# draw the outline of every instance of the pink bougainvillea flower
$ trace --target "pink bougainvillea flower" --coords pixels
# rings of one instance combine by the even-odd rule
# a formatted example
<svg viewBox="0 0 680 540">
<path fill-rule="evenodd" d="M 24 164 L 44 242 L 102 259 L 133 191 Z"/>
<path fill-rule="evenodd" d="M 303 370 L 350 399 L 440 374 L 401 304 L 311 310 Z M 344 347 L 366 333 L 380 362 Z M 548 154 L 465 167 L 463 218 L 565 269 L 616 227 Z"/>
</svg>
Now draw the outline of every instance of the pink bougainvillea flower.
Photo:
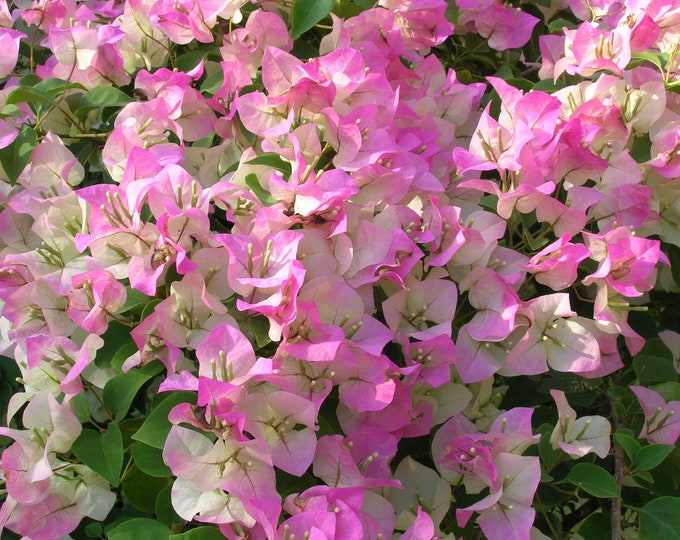
<svg viewBox="0 0 680 540">
<path fill-rule="evenodd" d="M 429 515 L 435 526 L 439 526 L 449 510 L 451 498 L 451 485 L 437 474 L 434 470 L 419 463 L 409 456 L 400 462 L 395 471 L 394 476 L 401 482 L 401 489 L 390 489 L 388 495 L 389 500 L 400 519 L 399 524 L 401 523 L 401 514 L 408 514 L 412 517 L 414 509 L 420 505 L 427 506 Z"/>
<path fill-rule="evenodd" d="M 488 43 L 491 48 L 501 51 L 506 49 L 520 47 L 529 41 L 533 28 L 540 20 L 518 8 L 508 7 L 499 4 L 491 6 L 481 12 L 475 21 L 479 34 L 488 39 Z"/>
<path fill-rule="evenodd" d="M 16 65 L 18 56 L 20 39 L 26 37 L 26 35 L 10 28 L 0 28 L 0 47 L 3 52 L 3 54 L 0 60 L 0 79 L 9 76 Z"/>
<path fill-rule="evenodd" d="M 669 264 L 667 257 L 660 249 L 660 241 L 635 236 L 628 227 L 619 227 L 603 235 L 583 232 L 584 240 L 591 253 L 591 257 L 599 262 L 598 270 L 582 280 L 586 286 L 601 279 L 610 287 L 620 294 L 627 297 L 636 297 L 651 289 L 656 278 L 656 265 L 659 261 Z"/>
<path fill-rule="evenodd" d="M 320 478 L 330 486 L 335 487 L 355 487 L 360 486 L 367 488 L 386 486 L 399 486 L 399 482 L 390 478 L 368 476 L 364 474 L 366 467 L 375 459 L 379 459 L 379 455 L 372 458 L 373 453 L 357 463 L 351 452 L 352 445 L 341 435 L 325 435 L 318 440 L 313 463 L 313 469 L 314 475 Z"/>
<path fill-rule="evenodd" d="M 104 333 L 108 327 L 108 318 L 124 305 L 127 296 L 125 288 L 111 273 L 105 270 L 92 270 L 72 277 L 73 288 L 68 297 L 68 303 L 67 312 L 74 322 L 84 329 L 95 334 L 100 335 Z"/>
<path fill-rule="evenodd" d="M 567 293 L 555 293 L 534 298 L 525 304 L 529 311 L 525 312 L 531 320 L 531 325 L 508 354 L 504 364 L 519 374 L 541 373 L 547 371 L 548 365 L 557 370 L 584 373 L 598 368 L 600 361 L 600 350 L 596 340 L 571 309 Z"/>
<path fill-rule="evenodd" d="M 432 518 L 422 507 L 418 506 L 417 516 L 413 523 L 404 533 L 400 538 L 407 540 L 411 540 L 428 539 L 433 540 L 441 538 L 441 537 L 435 534 L 435 527 Z"/>
<path fill-rule="evenodd" d="M 415 2 L 411 0 L 381 0 L 378 5 L 395 13 L 395 24 L 400 27 L 405 46 L 416 51 L 430 48 L 443 42 L 447 37 L 453 33 L 453 25 L 444 17 L 448 5 L 442 0 L 430 0 Z"/>
<path fill-rule="evenodd" d="M 250 372 L 256 363 L 256 357 L 251 343 L 239 329 L 228 323 L 223 323 L 213 327 L 196 348 L 196 354 L 199 364 L 199 377 L 206 377 L 227 382 L 236 385 L 241 385 L 247 381 Z"/>
<path fill-rule="evenodd" d="M 316 448 L 316 437 L 314 430 L 316 419 L 315 408 L 312 402 L 300 396 L 286 392 L 278 391 L 263 395 L 252 393 L 238 401 L 234 409 L 245 415 L 244 429 L 253 436 L 267 442 L 269 446 L 273 465 L 295 476 L 302 476 L 312 462 Z"/>
<path fill-rule="evenodd" d="M 519 309 L 520 301 L 518 295 L 506 281 L 498 274 L 489 268 L 485 267 L 476 267 L 460 284 L 460 291 L 468 291 L 468 301 L 477 311 L 472 320 L 465 325 L 467 333 L 474 339 L 478 341 L 502 341 L 508 337 L 515 327 L 515 315 Z"/>
<path fill-rule="evenodd" d="M 574 459 L 582 457 L 591 452 L 603 459 L 608 455 L 611 444 L 610 436 L 611 427 L 607 419 L 601 416 L 585 416 L 577 419 L 575 411 L 569 405 L 563 391 L 552 389 L 550 393 L 557 405 L 559 419 L 550 437 L 550 441 L 555 449 L 560 448 Z"/>
<path fill-rule="evenodd" d="M 421 339 L 426 336 L 433 337 L 440 334 L 449 333 L 455 310 L 457 298 L 457 289 L 453 282 L 441 279 L 429 279 L 425 282 L 413 281 L 407 282 L 408 289 L 402 289 L 383 302 L 383 308 L 386 322 L 391 330 L 396 333 L 403 333 Z"/>
<path fill-rule="evenodd" d="M 498 472 L 498 477 L 503 479 L 499 489 L 493 491 L 485 498 L 469 507 L 456 509 L 456 516 L 459 526 L 464 526 L 474 512 L 479 512 L 477 523 L 488 538 L 506 538 L 516 540 L 529 540 L 531 527 L 535 516 L 535 511 L 531 506 L 535 492 L 541 476 L 539 459 L 535 457 L 528 457 L 505 453 L 501 453 L 494 459 Z"/>
<path fill-rule="evenodd" d="M 571 238 L 570 234 L 565 234 L 556 241 L 546 247 L 531 258 L 528 265 L 523 266 L 535 277 L 536 281 L 551 288 L 556 291 L 562 290 L 572 285 L 577 277 L 577 270 L 580 263 L 590 255 L 590 251 L 582 244 L 575 244 L 570 242 Z"/>
<path fill-rule="evenodd" d="M 666 402 L 660 394 L 651 389 L 640 386 L 629 386 L 636 396 L 643 410 L 645 417 L 645 421 L 639 437 L 646 438 L 653 443 L 674 445 L 680 436 L 680 401 L 674 401 Z"/>
<path fill-rule="evenodd" d="M 446 446 L 445 453 L 440 459 L 439 464 L 465 476 L 473 477 L 494 491 L 498 490 L 497 478 L 498 474 L 491 452 L 491 446 L 484 441 L 479 441 L 477 436 L 462 434 L 452 438 Z"/>
<path fill-rule="evenodd" d="M 450 366 L 454 364 L 456 359 L 456 348 L 452 339 L 446 335 L 439 335 L 432 338 L 419 341 L 409 341 L 402 344 L 406 365 L 410 368 L 404 379 L 407 384 L 417 381 L 425 381 L 434 388 L 437 388 L 450 380 Z"/>
</svg>

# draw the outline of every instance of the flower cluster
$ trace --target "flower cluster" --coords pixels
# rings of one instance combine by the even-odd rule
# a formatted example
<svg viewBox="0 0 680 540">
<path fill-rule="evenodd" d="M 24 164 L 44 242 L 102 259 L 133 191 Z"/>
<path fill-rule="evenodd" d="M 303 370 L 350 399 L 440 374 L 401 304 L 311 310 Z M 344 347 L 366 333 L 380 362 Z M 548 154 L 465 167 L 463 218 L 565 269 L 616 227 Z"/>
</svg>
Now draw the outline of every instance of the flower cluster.
<svg viewBox="0 0 680 540">
<path fill-rule="evenodd" d="M 5 484 L 0 526 L 35 540 L 55 540 L 89 523 L 106 521 L 111 537 L 124 538 L 126 520 L 147 511 L 168 534 L 201 526 L 227 538 L 298 539 L 461 538 L 479 528 L 487 538 L 525 540 L 556 532 L 536 494 L 540 483 L 572 483 L 577 507 L 585 500 L 573 461 L 612 477 L 592 460 L 613 454 L 617 491 L 624 473 L 647 482 L 680 437 L 677 333 L 646 334 L 629 315 L 645 308 L 661 275 L 674 288 L 669 251 L 680 245 L 680 99 L 679 2 L 569 2 L 572 24 L 540 37 L 541 64 L 520 59 L 540 80 L 528 88 L 501 70 L 477 81 L 446 47 L 479 41 L 489 58 L 523 47 L 560 7 L 525 10 L 494 1 L 458 0 L 453 15 L 443 0 L 358 2 L 260 2 L 240 0 L 37 1 L 12 4 L 0 0 L 1 75 L 7 79 L 0 93 L 0 302 L 4 337 L 0 346 L 18 372 L 21 387 L 8 399 L 1 481 Z M 559 382 L 566 380 L 613 404 L 578 417 Z M 668 357 L 665 382 L 647 374 L 643 358 Z M 533 380 L 543 397 L 513 402 L 513 389 Z M 651 466 L 641 458 L 657 450 L 665 454 Z M 544 425 L 531 424 L 538 408 Z M 122 514 L 108 517 L 117 500 Z"/>
</svg>

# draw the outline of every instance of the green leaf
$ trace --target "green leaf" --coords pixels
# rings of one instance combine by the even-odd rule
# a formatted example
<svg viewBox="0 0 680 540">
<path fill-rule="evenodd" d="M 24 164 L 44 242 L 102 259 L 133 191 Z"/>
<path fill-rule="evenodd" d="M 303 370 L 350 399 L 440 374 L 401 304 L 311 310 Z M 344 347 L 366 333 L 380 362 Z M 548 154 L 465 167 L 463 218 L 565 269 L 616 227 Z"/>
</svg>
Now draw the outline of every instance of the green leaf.
<svg viewBox="0 0 680 540">
<path fill-rule="evenodd" d="M 549 33 L 562 33 L 563 26 L 568 28 L 566 29 L 575 29 L 576 25 L 571 21 L 566 20 L 562 19 L 557 19 L 550 22 L 548 26 Z"/>
<path fill-rule="evenodd" d="M 569 472 L 565 480 L 577 486 L 593 496 L 600 498 L 620 498 L 619 490 L 614 479 L 611 474 L 601 467 L 590 463 L 578 463 Z"/>
<path fill-rule="evenodd" d="M 680 498 L 676 497 L 664 496 L 651 501 L 638 509 L 639 515 L 639 540 L 676 540 L 680 539 Z"/>
<path fill-rule="evenodd" d="M 641 447 L 640 443 L 632 436 L 622 432 L 618 432 L 614 434 L 614 439 L 615 443 L 622 447 L 624 451 L 633 462 L 637 453 Z"/>
<path fill-rule="evenodd" d="M 209 75 L 202 84 L 200 89 L 201 93 L 213 95 L 223 86 L 224 82 L 224 75 L 221 69 Z"/>
<path fill-rule="evenodd" d="M 162 450 L 137 441 L 130 448 L 135 464 L 141 471 L 151 476 L 158 477 L 167 477 L 172 476 L 171 471 L 163 461 Z"/>
<path fill-rule="evenodd" d="M 192 50 L 178 57 L 175 62 L 175 65 L 178 70 L 182 72 L 186 72 L 190 71 L 198 65 L 200 61 L 205 59 L 209 51 L 205 50 Z"/>
<path fill-rule="evenodd" d="M 677 373 L 673 365 L 673 357 L 669 348 L 664 344 L 660 338 L 653 338 L 648 340 L 642 350 L 633 358 L 633 366 L 640 385 L 645 386 L 655 383 L 661 383 L 671 381 L 677 381 Z"/>
<path fill-rule="evenodd" d="M 91 522 L 85 526 L 84 531 L 88 538 L 101 538 L 103 531 L 103 527 L 102 523 L 98 522 Z"/>
<path fill-rule="evenodd" d="M 258 165 L 262 165 L 271 167 L 283 173 L 285 177 L 289 177 L 292 172 L 292 168 L 291 163 L 283 159 L 283 157 L 278 154 L 272 153 L 266 153 L 247 162 L 245 164 Z"/>
<path fill-rule="evenodd" d="M 364 11 L 365 9 L 357 3 L 346 0 L 335 0 L 334 5 L 332 12 L 342 19 L 347 19 L 358 15 Z"/>
<path fill-rule="evenodd" d="M 176 404 L 188 402 L 194 404 L 196 403 L 196 392 L 180 391 L 172 394 L 160 403 L 149 415 L 138 431 L 131 438 L 162 450 L 171 426 L 167 417 L 169 412 Z"/>
<path fill-rule="evenodd" d="M 170 528 L 156 520 L 145 518 L 134 518 L 123 522 L 107 532 L 107 540 L 167 540 L 172 533 Z"/>
<path fill-rule="evenodd" d="M 353 0 L 356 4 L 360 6 L 366 10 L 373 8 L 375 4 L 375 0 Z"/>
<path fill-rule="evenodd" d="M 172 485 L 172 478 L 160 478 L 151 476 L 144 473 L 134 464 L 127 471 L 122 483 L 122 490 L 123 494 L 130 504 L 142 512 L 154 513 L 158 496 L 166 488 Z"/>
<path fill-rule="evenodd" d="M 91 421 L 91 414 L 89 402 L 87 396 L 83 393 L 79 393 L 74 396 L 71 401 L 73 405 L 75 414 L 79 421 L 84 424 Z"/>
<path fill-rule="evenodd" d="M 84 94 L 81 99 L 80 106 L 74 113 L 79 117 L 83 116 L 93 109 L 103 107 L 117 107 L 122 108 L 134 99 L 116 87 L 110 86 L 96 86 Z"/>
<path fill-rule="evenodd" d="M 661 57 L 657 54 L 653 53 L 649 51 L 639 51 L 637 52 L 631 52 L 631 61 L 640 60 L 649 62 L 656 66 L 662 73 L 664 69 L 664 63 Z"/>
<path fill-rule="evenodd" d="M 547 467 L 552 464 L 559 453 L 559 451 L 554 450 L 550 441 L 551 432 L 545 432 L 542 436 L 539 442 L 538 449 L 540 458 L 542 463 Z"/>
<path fill-rule="evenodd" d="M 79 83 L 68 83 L 68 82 L 58 78 L 48 78 L 30 86 L 34 89 L 48 94 L 48 95 L 56 97 L 65 92 L 73 89 L 86 90 L 86 87 Z"/>
<path fill-rule="evenodd" d="M 278 201 L 268 192 L 262 188 L 256 175 L 252 173 L 245 176 L 245 183 L 264 206 L 271 206 Z"/>
<path fill-rule="evenodd" d="M 637 468 L 642 471 L 650 470 L 661 464 L 668 455 L 673 451 L 675 447 L 674 445 L 657 444 L 650 444 L 639 449 L 635 455 L 634 462 Z"/>
<path fill-rule="evenodd" d="M 108 424 L 107 429 L 104 433 L 94 430 L 84 429 L 72 445 L 72 451 L 77 458 L 115 487 L 119 486 L 120 474 L 123 463 L 123 445 L 121 432 L 117 424 L 113 423 Z"/>
<path fill-rule="evenodd" d="M 680 383 L 676 382 L 665 382 L 651 387 L 654 391 L 658 393 L 663 397 L 666 402 L 675 401 L 680 401 Z"/>
<path fill-rule="evenodd" d="M 0 149 L 0 163 L 5 171 L 10 182 L 10 185 L 14 186 L 19 176 L 30 160 L 32 151 L 36 144 L 37 135 L 34 129 L 30 127 L 27 127 L 22 130 L 14 141 L 7 147 Z"/>
<path fill-rule="evenodd" d="M 611 540 L 611 516 L 603 513 L 598 512 L 591 514 L 580 523 L 578 529 L 579 535 L 585 539 L 590 540 Z"/>
<path fill-rule="evenodd" d="M 126 373 L 122 373 L 114 377 L 107 382 L 103 391 L 103 402 L 109 409 L 117 420 L 123 419 L 127 413 L 139 389 L 149 380 L 163 370 L 164 366 L 159 362 L 153 362 L 140 369 L 135 369 Z"/>
<path fill-rule="evenodd" d="M 32 87 L 21 86 L 11 91 L 8 95 L 5 102 L 7 104 L 27 103 L 32 106 L 37 103 L 49 105 L 54 104 L 54 100 L 46 91 Z"/>
<path fill-rule="evenodd" d="M 127 295 L 126 300 L 123 306 L 119 308 L 116 314 L 123 314 L 141 305 L 143 306 L 147 304 L 151 299 L 149 296 L 127 285 L 126 290 Z M 139 311 L 141 312 L 141 308 Z"/>
<path fill-rule="evenodd" d="M 172 485 L 169 485 L 160 491 L 157 497 L 154 511 L 158 520 L 172 528 L 175 525 L 180 525 L 184 523 L 184 521 L 176 512 L 172 504 Z"/>
<path fill-rule="evenodd" d="M 307 31 L 331 13 L 334 4 L 334 0 L 293 0 L 291 12 L 291 28 L 290 30 L 291 38 L 296 39 L 303 33 Z"/>
<path fill-rule="evenodd" d="M 680 286 L 680 247 L 673 244 L 663 244 L 663 248 L 664 252 L 668 255 L 669 261 L 671 265 L 671 273 L 676 285 Z M 650 142 L 650 148 L 651 146 L 651 140 Z"/>
<path fill-rule="evenodd" d="M 140 320 L 144 320 L 147 317 L 153 312 L 155 308 L 162 300 L 160 299 L 153 299 L 147 303 L 142 310 L 140 318 Z"/>
<path fill-rule="evenodd" d="M 674 368 L 672 362 L 664 358 L 639 354 L 633 359 L 633 367 L 637 376 L 641 386 L 646 386 L 667 381 L 672 381 L 677 379 L 677 373 Z"/>
<path fill-rule="evenodd" d="M 107 331 L 101 336 L 105 344 L 105 346 L 98 350 L 94 359 L 96 366 L 103 369 L 111 367 L 112 359 L 120 348 L 127 343 L 134 343 L 130 334 L 130 327 L 119 323 L 115 321 L 110 321 Z"/>
<path fill-rule="evenodd" d="M 183 533 L 170 536 L 168 540 L 224 540 L 224 537 L 217 527 L 201 526 Z"/>
<path fill-rule="evenodd" d="M 255 336 L 256 346 L 260 349 L 271 343 L 271 339 L 269 337 L 269 329 L 270 325 L 269 320 L 265 317 L 254 317 L 250 319 L 250 321 L 252 330 Z"/>
<path fill-rule="evenodd" d="M 126 360 L 136 352 L 139 350 L 135 342 L 130 342 L 125 344 L 121 347 L 116 352 L 111 360 L 111 367 L 119 371 L 122 371 L 122 366 Z"/>
</svg>

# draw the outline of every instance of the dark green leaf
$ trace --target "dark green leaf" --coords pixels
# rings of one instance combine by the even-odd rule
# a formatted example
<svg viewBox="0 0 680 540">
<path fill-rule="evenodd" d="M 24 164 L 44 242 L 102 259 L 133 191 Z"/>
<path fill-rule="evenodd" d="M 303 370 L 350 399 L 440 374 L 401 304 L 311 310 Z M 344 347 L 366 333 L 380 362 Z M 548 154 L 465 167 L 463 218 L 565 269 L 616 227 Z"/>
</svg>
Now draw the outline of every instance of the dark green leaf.
<svg viewBox="0 0 680 540">
<path fill-rule="evenodd" d="M 201 60 L 205 59 L 209 51 L 203 50 L 193 50 L 179 56 L 175 61 L 175 65 L 178 70 L 182 72 L 186 72 L 190 71 L 199 64 Z"/>
<path fill-rule="evenodd" d="M 252 330 L 255 336 L 256 344 L 258 348 L 262 348 L 271 343 L 271 339 L 269 337 L 269 329 L 270 325 L 269 320 L 265 317 L 254 317 L 250 319 L 250 321 Z"/>
<path fill-rule="evenodd" d="M 251 173 L 246 175 L 245 179 L 245 183 L 264 206 L 271 206 L 277 202 L 275 198 L 268 192 L 262 188 L 256 175 Z"/>
<path fill-rule="evenodd" d="M 642 507 L 638 509 L 639 515 L 639 540 L 676 540 L 680 539 L 680 497 L 675 497 L 666 496 L 655 499 L 649 502 Z"/>
<path fill-rule="evenodd" d="M 19 176 L 30 160 L 32 151 L 36 144 L 37 135 L 34 129 L 30 127 L 22 129 L 16 139 L 7 147 L 0 149 L 0 162 L 12 186 L 15 184 Z"/>
<path fill-rule="evenodd" d="M 296 39 L 303 33 L 307 31 L 331 13 L 334 4 L 334 0 L 293 0 L 291 12 L 291 26 L 290 33 L 292 38 Z"/>
<path fill-rule="evenodd" d="M 561 33 L 564 27 L 566 27 L 569 29 L 575 29 L 576 27 L 574 23 L 570 21 L 562 19 L 557 19 L 550 22 L 548 26 L 549 33 Z"/>
<path fill-rule="evenodd" d="M 292 167 L 290 163 L 282 158 L 279 154 L 271 153 L 267 153 L 246 162 L 246 164 L 255 165 L 262 165 L 271 167 L 283 173 L 288 178 L 292 172 Z"/>
<path fill-rule="evenodd" d="M 158 449 L 162 449 L 164 445 L 171 426 L 167 417 L 170 410 L 176 405 L 180 403 L 196 403 L 196 392 L 180 391 L 172 394 L 163 401 L 152 411 L 136 434 L 132 436 L 133 439 L 147 444 Z"/>
<path fill-rule="evenodd" d="M 126 289 L 127 296 L 124 305 L 115 313 L 119 314 L 123 314 L 127 312 L 140 305 L 145 305 L 152 299 L 149 296 L 139 291 L 128 286 Z"/>
<path fill-rule="evenodd" d="M 172 504 L 172 485 L 169 485 L 160 491 L 156 499 L 155 510 L 156 518 L 163 523 L 171 527 L 175 525 L 180 525 L 184 523 L 184 521 L 176 512 Z"/>
<path fill-rule="evenodd" d="M 122 373 L 114 377 L 107 382 L 103 391 L 103 402 L 109 409 L 117 420 L 123 419 L 127 413 L 139 389 L 149 380 L 163 369 L 163 365 L 159 362 L 153 362 L 140 369 L 135 369 L 126 373 Z"/>
<path fill-rule="evenodd" d="M 625 433 L 618 432 L 614 434 L 614 439 L 615 443 L 622 447 L 625 452 L 633 462 L 638 451 L 641 447 L 640 443 L 632 436 Z"/>
<path fill-rule="evenodd" d="M 631 53 L 631 60 L 643 60 L 649 62 L 657 67 L 661 71 L 663 72 L 665 63 L 660 55 L 653 53 L 649 51 L 637 51 Z"/>
<path fill-rule="evenodd" d="M 354 2 L 360 6 L 365 10 L 373 8 L 376 3 L 375 0 L 353 0 Z"/>
<path fill-rule="evenodd" d="M 620 494 L 615 481 L 611 474 L 601 467 L 590 463 L 578 463 L 569 472 L 565 480 L 577 486 L 593 496 L 600 498 L 620 498 Z"/>
<path fill-rule="evenodd" d="M 108 540 L 167 540 L 172 533 L 170 528 L 156 520 L 144 518 L 134 518 L 123 522 L 112 529 L 107 533 Z"/>
<path fill-rule="evenodd" d="M 102 523 L 98 522 L 91 522 L 86 525 L 84 529 L 85 533 L 88 538 L 101 538 L 103 531 L 103 527 Z"/>
<path fill-rule="evenodd" d="M 224 537 L 217 527 L 202 526 L 190 530 L 184 533 L 170 536 L 168 540 L 224 540 Z"/>
<path fill-rule="evenodd" d="M 332 12 L 342 19 L 347 19 L 358 15 L 364 11 L 365 9 L 357 3 L 346 0 L 336 0 L 333 8 Z"/>
<path fill-rule="evenodd" d="M 163 461 L 162 450 L 137 441 L 130 448 L 136 466 L 143 472 L 151 476 L 158 477 L 168 477 L 173 475 L 170 470 Z"/>
<path fill-rule="evenodd" d="M 657 444 L 650 444 L 639 449 L 635 455 L 634 462 L 637 468 L 642 471 L 650 470 L 661 464 L 668 455 L 673 451 L 675 447 L 674 445 Z"/>
<path fill-rule="evenodd" d="M 560 452 L 553 449 L 551 442 L 550 443 L 551 432 L 547 432 L 542 435 L 538 447 L 539 455 L 544 466 L 548 467 L 553 463 Z"/>
<path fill-rule="evenodd" d="M 104 433 L 94 430 L 84 429 L 72 445 L 72 451 L 78 459 L 109 482 L 114 487 L 118 486 L 123 462 L 123 445 L 121 432 L 117 424 L 111 422 Z"/>
<path fill-rule="evenodd" d="M 581 537 L 588 540 L 611 540 L 611 516 L 601 513 L 593 513 L 579 523 L 578 532 Z"/>
<path fill-rule="evenodd" d="M 95 357 L 95 362 L 96 366 L 104 369 L 111 367 L 111 361 L 119 349 L 127 343 L 133 343 L 130 333 L 130 327 L 119 323 L 115 321 L 111 321 L 106 332 L 101 336 L 104 341 L 105 346 L 98 350 Z"/>
<path fill-rule="evenodd" d="M 91 420 L 91 414 L 89 402 L 87 396 L 83 393 L 79 393 L 72 398 L 71 403 L 73 404 L 76 416 L 83 425 Z"/>
<path fill-rule="evenodd" d="M 47 78 L 31 86 L 33 89 L 44 92 L 51 96 L 55 97 L 69 90 L 75 89 L 86 90 L 86 89 L 81 83 L 68 83 L 62 79 L 54 78 Z"/>
<path fill-rule="evenodd" d="M 54 104 L 54 99 L 45 91 L 31 87 L 20 86 L 11 91 L 8 95 L 5 102 L 7 104 L 27 103 L 31 105 L 38 103 L 51 105 Z"/>
<path fill-rule="evenodd" d="M 652 390 L 658 393 L 663 397 L 666 402 L 675 401 L 680 401 L 680 383 L 676 382 L 666 382 L 652 386 Z"/>
<path fill-rule="evenodd" d="M 122 490 L 124 495 L 130 503 L 137 509 L 143 512 L 154 513 L 155 509 L 157 498 L 164 489 L 172 484 L 172 478 L 160 478 L 151 476 L 144 473 L 136 466 L 132 465 L 127 471 L 122 483 Z M 167 540 L 167 535 L 164 539 Z"/>
<path fill-rule="evenodd" d="M 202 93 L 208 94 L 212 96 L 223 86 L 224 82 L 224 75 L 221 69 L 209 75 L 202 84 L 200 89 Z"/>
<path fill-rule="evenodd" d="M 141 417 L 129 417 L 119 422 L 119 426 L 123 437 L 123 444 L 124 448 L 128 449 L 133 442 L 132 437 L 140 428 L 146 419 L 147 418 Z"/>
<path fill-rule="evenodd" d="M 128 342 L 118 349 L 111 360 L 111 367 L 119 371 L 122 371 L 122 366 L 128 358 L 138 351 L 137 345 L 133 342 Z"/>
<path fill-rule="evenodd" d="M 671 265 L 671 273 L 676 285 L 680 286 L 680 247 L 673 244 L 664 244 L 664 252 L 668 255 L 669 261 Z M 650 148 L 651 146 L 651 140 L 650 142 Z"/>
<path fill-rule="evenodd" d="M 82 97 L 81 104 L 81 108 L 116 107 L 124 107 L 134 99 L 116 87 L 110 86 L 96 86 L 85 93 Z"/>
<path fill-rule="evenodd" d="M 141 313 L 140 320 L 144 320 L 147 317 L 153 312 L 155 308 L 162 300 L 158 299 L 154 299 L 150 301 L 144 306 L 144 307 Z"/>
<path fill-rule="evenodd" d="M 677 374 L 671 361 L 664 358 L 639 354 L 633 359 L 633 366 L 641 386 L 648 386 L 655 383 L 659 383 L 667 381 L 672 381 L 677 379 Z"/>
<path fill-rule="evenodd" d="M 3 118 L 11 116 L 18 118 L 23 118 L 24 112 L 16 105 L 5 105 L 0 113 L 0 118 Z"/>
</svg>

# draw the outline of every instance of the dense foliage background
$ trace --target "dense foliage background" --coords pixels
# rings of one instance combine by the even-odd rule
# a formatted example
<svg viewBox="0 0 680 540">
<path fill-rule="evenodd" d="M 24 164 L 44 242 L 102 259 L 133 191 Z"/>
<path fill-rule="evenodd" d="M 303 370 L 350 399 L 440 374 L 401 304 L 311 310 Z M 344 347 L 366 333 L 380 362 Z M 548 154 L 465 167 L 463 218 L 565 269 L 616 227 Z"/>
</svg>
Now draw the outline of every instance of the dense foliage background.
<svg viewBox="0 0 680 540">
<path fill-rule="evenodd" d="M 680 323 L 677 293 L 680 281 L 680 1 L 537 0 L 511 5 L 492 0 L 287 0 L 267 1 L 227 0 L 0 0 L 0 105 L 0 446 L 2 453 L 0 528 L 3 538 L 229 539 L 415 539 L 680 539 Z"/>
</svg>

